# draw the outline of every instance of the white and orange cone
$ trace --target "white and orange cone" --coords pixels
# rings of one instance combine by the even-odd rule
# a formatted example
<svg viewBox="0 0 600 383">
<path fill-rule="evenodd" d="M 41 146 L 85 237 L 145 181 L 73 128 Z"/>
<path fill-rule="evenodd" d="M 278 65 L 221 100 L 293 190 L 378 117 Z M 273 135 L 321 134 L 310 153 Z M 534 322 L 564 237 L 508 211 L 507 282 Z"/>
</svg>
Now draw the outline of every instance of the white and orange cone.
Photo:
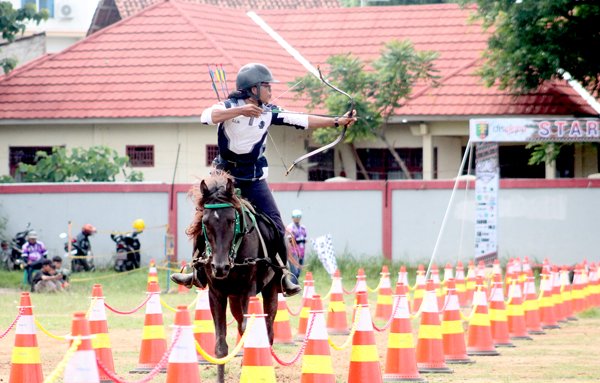
<svg viewBox="0 0 600 383">
<path fill-rule="evenodd" d="M 366 292 L 362 291 L 356 293 L 357 302 L 356 315 L 358 315 L 356 328 L 352 340 L 352 346 L 347 383 L 362 383 L 367 382 L 374 383 L 378 383 L 382 382 L 382 377 L 372 321 Z"/>
<path fill-rule="evenodd" d="M 456 293 L 454 280 L 451 278 L 445 281 L 447 292 L 441 328 L 442 328 L 442 337 L 445 361 L 449 364 L 466 364 L 475 363 L 467 356 L 466 349 L 465 335 L 461 316 L 458 296 Z"/>
<path fill-rule="evenodd" d="M 9 383 L 42 383 L 44 380 L 42 370 L 40 352 L 38 345 L 34 321 L 31 299 L 29 292 L 22 292 L 20 298 L 20 304 L 18 307 L 20 311 L 20 316 L 16 325 L 16 331 L 11 360 Z"/>
<path fill-rule="evenodd" d="M 543 268 L 542 273 L 542 277 L 540 283 L 540 289 L 542 293 L 542 297 L 539 301 L 540 322 L 542 326 L 542 329 L 556 329 L 560 328 L 556 318 L 555 306 L 552 292 L 553 286 L 552 274 L 548 270 L 548 268 Z"/>
<path fill-rule="evenodd" d="M 488 310 L 487 299 L 483 284 L 483 277 L 477 275 L 476 280 L 476 289 L 473 300 L 473 315 L 469 322 L 468 332 L 467 351 L 467 355 L 486 356 L 495 356 L 500 354 L 495 348 L 492 337 L 491 325 Z"/>
<path fill-rule="evenodd" d="M 149 373 L 158 363 L 161 359 L 167 348 L 167 344 L 163 321 L 162 309 L 160 299 L 160 289 L 158 283 L 151 281 L 148 285 L 148 293 L 150 297 L 146 305 L 144 324 L 142 335 L 141 347 L 138 366 L 129 372 L 132 373 Z M 167 372 L 164 368 L 160 372 Z"/>
<path fill-rule="evenodd" d="M 438 311 L 439 309 L 440 311 L 443 306 L 444 302 L 444 295 L 443 290 L 441 287 L 441 281 L 439 275 L 439 270 L 436 264 L 432 264 L 430 272 L 431 272 L 431 279 L 433 282 L 434 287 L 436 295 L 437 303 Z"/>
<path fill-rule="evenodd" d="M 214 322 L 210 308 L 210 305 L 208 293 L 208 288 L 206 288 L 197 290 L 198 297 L 196 301 L 195 311 L 194 313 L 193 330 L 194 338 L 201 348 L 212 356 L 214 356 L 216 339 Z M 198 364 L 211 364 L 202 355 L 198 353 Z"/>
<path fill-rule="evenodd" d="M 346 306 L 344 301 L 344 297 L 341 274 L 340 274 L 339 270 L 336 270 L 333 277 L 332 282 L 330 296 L 327 313 L 327 330 L 329 334 L 336 335 L 348 335 L 350 332 L 348 327 L 346 311 Z"/>
<path fill-rule="evenodd" d="M 151 259 L 149 265 L 149 270 L 148 274 L 147 283 L 149 283 L 153 281 L 158 283 L 158 275 L 156 265 L 154 259 Z"/>
<path fill-rule="evenodd" d="M 510 340 L 508 328 L 508 321 L 504 299 L 502 279 L 501 274 L 495 273 L 493 275 L 493 283 L 491 291 L 491 296 L 489 306 L 489 316 L 491 324 L 492 336 L 495 347 L 516 347 Z"/>
<path fill-rule="evenodd" d="M 425 295 L 426 287 L 426 282 L 424 266 L 421 264 L 419 264 L 416 273 L 416 277 L 415 286 L 413 294 L 412 307 L 412 311 L 415 312 L 419 311 L 422 301 Z"/>
<path fill-rule="evenodd" d="M 382 270 L 380 274 L 381 275 L 378 292 L 377 299 L 375 318 L 378 319 L 389 320 L 392 314 L 392 294 L 389 269 L 387 265 L 383 265 Z"/>
<path fill-rule="evenodd" d="M 308 321 L 310 314 L 310 309 L 312 305 L 312 297 L 315 293 L 314 282 L 311 272 L 307 272 L 305 276 L 304 283 L 302 301 L 301 300 L 302 307 L 300 312 L 299 317 L 298 331 L 296 336 L 296 340 L 303 341 L 307 330 Z"/>
<path fill-rule="evenodd" d="M 526 325 L 525 314 L 523 304 L 523 295 L 521 290 L 521 286 L 515 272 L 510 275 L 511 284 L 508 288 L 508 295 L 509 299 L 506 306 L 506 310 L 508 325 L 509 335 L 511 339 L 524 340 L 532 340 L 532 338 L 528 335 Z"/>
<path fill-rule="evenodd" d="M 584 286 L 582 274 L 582 267 L 579 263 L 575 268 L 573 281 L 571 294 L 573 310 L 574 314 L 578 314 L 585 309 L 585 299 Z"/>
<path fill-rule="evenodd" d="M 565 319 L 571 321 L 575 321 L 579 320 L 574 316 L 573 308 L 572 293 L 572 288 L 571 283 L 569 277 L 569 268 L 566 266 L 562 266 L 560 273 L 561 295 L 563 302 L 563 307 L 564 311 Z"/>
<path fill-rule="evenodd" d="M 171 353 L 169 355 L 167 369 L 167 383 L 200 383 L 200 373 L 197 365 L 198 361 L 193 332 L 193 328 L 188 310 L 185 305 L 179 305 L 177 309 L 173 326 L 174 330 L 172 342 L 174 342 Z"/>
<path fill-rule="evenodd" d="M 463 263 L 458 260 L 456 268 L 456 276 L 455 281 L 456 293 L 458 297 L 460 307 L 466 307 L 469 301 L 468 302 L 466 283 Z"/>
<path fill-rule="evenodd" d="M 108 332 L 108 325 L 106 315 L 103 292 L 101 284 L 94 284 L 92 292 L 92 301 L 93 305 L 89 315 L 89 322 L 90 332 L 94 335 L 92 339 L 92 346 L 95 352 L 97 358 L 110 373 L 114 373 L 114 364 L 110 339 Z M 113 380 L 102 370 L 100 370 L 100 382 L 112 382 Z"/>
<path fill-rule="evenodd" d="M 282 293 L 278 293 L 278 303 L 276 315 L 274 320 L 273 325 L 274 336 L 273 343 L 282 344 L 294 344 L 294 340 L 293 340 L 290 322 L 290 316 L 288 310 L 286 299 Z"/>
<path fill-rule="evenodd" d="M 96 355 L 92 347 L 90 330 L 88 321 L 83 312 L 75 312 L 73 318 L 71 336 L 71 345 L 75 339 L 79 338 L 81 342 L 73 355 L 68 361 L 64 371 L 63 383 L 97 383 L 100 381 L 97 363 L 96 359 Z"/>
<path fill-rule="evenodd" d="M 388 338 L 388 345 L 386 357 L 386 361 L 383 378 L 384 382 L 418 382 L 425 381 L 420 376 L 417 366 L 415 348 L 410 317 L 410 312 L 409 305 L 406 293 L 408 286 L 398 281 L 394 297 L 396 304 Z"/>
<path fill-rule="evenodd" d="M 311 316 L 312 326 L 308 337 L 304 354 L 302 358 L 301 383 L 335 383 L 335 375 L 333 369 L 328 339 L 328 335 L 325 323 L 325 319 L 322 301 L 320 295 L 315 294 L 312 299 Z"/>
<path fill-rule="evenodd" d="M 465 306 L 472 302 L 474 298 L 474 293 L 476 289 L 476 275 L 474 263 L 473 261 L 469 261 L 466 279 L 466 299 L 467 303 Z"/>
<path fill-rule="evenodd" d="M 405 285 L 408 290 L 409 285 L 408 278 L 408 274 L 405 265 L 402 265 L 399 270 L 398 273 L 397 283 L 401 283 Z M 408 295 L 407 298 L 408 300 Z"/>
<path fill-rule="evenodd" d="M 528 333 L 534 335 L 543 335 L 545 333 L 541 327 L 540 319 L 539 306 L 534 277 L 530 267 L 526 272 L 527 274 L 524 286 L 524 300 L 523 305 L 526 328 Z"/>
<path fill-rule="evenodd" d="M 276 383 L 275 372 L 272 363 L 272 359 L 266 325 L 265 319 L 266 315 L 263 312 L 262 306 L 257 297 L 251 297 L 248 306 L 248 313 L 244 316 L 248 318 L 255 315 L 254 323 L 245 331 L 250 331 L 244 345 L 244 352 L 240 379 L 240 383 L 253 383 L 257 382 L 266 383 Z M 310 300 L 312 303 L 312 294 Z"/>
</svg>

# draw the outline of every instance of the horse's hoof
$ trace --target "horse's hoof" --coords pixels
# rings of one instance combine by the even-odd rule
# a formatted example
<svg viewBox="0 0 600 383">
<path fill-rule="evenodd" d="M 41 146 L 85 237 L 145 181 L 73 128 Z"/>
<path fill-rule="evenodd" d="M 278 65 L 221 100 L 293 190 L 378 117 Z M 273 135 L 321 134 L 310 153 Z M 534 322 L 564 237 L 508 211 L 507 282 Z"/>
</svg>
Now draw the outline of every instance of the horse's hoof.
<svg viewBox="0 0 600 383">
<path fill-rule="evenodd" d="M 173 273 L 170 278 L 174 283 L 185 286 L 185 287 L 190 288 L 193 286 L 193 273 L 184 274 L 182 273 Z"/>
</svg>

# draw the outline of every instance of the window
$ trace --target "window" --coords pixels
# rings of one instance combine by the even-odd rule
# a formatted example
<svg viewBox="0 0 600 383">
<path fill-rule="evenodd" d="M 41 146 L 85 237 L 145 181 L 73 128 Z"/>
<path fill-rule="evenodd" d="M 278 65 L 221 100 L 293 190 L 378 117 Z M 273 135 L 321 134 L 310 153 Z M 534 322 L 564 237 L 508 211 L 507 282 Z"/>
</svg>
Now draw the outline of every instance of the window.
<svg viewBox="0 0 600 383">
<path fill-rule="evenodd" d="M 27 4 L 31 4 L 35 5 L 35 6 L 38 11 L 44 9 L 48 11 L 50 17 L 54 17 L 54 0 L 21 0 L 21 7 L 25 7 Z"/>
<path fill-rule="evenodd" d="M 334 156 L 335 152 L 332 148 L 323 152 L 317 154 L 310 157 L 306 166 L 308 167 L 308 181 L 323 181 L 327 179 L 331 178 L 335 176 L 334 171 Z M 316 147 L 308 147 L 308 153 L 318 148 Z M 339 175 L 345 176 L 345 171 Z"/>
<path fill-rule="evenodd" d="M 211 166 L 213 161 L 219 154 L 219 152 L 218 145 L 208 144 L 210 145 L 206 145 L 206 166 L 210 167 Z"/>
<path fill-rule="evenodd" d="M 133 167 L 154 167 L 154 145 L 126 145 L 126 153 L 129 158 L 130 164 Z"/>
<path fill-rule="evenodd" d="M 32 146 L 30 147 L 9 147 L 9 169 L 10 175 L 14 177 L 16 173 L 19 163 L 22 163 L 32 165 L 36 164 L 36 152 L 41 151 L 51 154 L 52 152 L 52 147 L 46 146 Z"/>
<path fill-rule="evenodd" d="M 396 161 L 388 149 L 357 149 L 358 156 L 362 161 L 366 169 L 371 180 L 386 179 L 405 179 L 406 177 L 400 166 Z M 396 152 L 404 162 L 413 179 L 422 179 L 422 148 L 397 148 Z M 357 164 L 357 179 L 365 179 L 365 178 Z M 437 171 L 436 167 L 437 163 L 435 156 L 437 152 L 434 152 L 434 176 Z"/>
</svg>

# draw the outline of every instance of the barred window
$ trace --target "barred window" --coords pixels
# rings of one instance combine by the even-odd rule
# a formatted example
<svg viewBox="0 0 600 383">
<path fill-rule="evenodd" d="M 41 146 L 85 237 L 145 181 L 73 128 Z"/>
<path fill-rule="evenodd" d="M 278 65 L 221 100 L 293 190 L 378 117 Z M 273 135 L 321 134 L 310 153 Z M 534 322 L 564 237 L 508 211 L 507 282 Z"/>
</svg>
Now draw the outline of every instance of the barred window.
<svg viewBox="0 0 600 383">
<path fill-rule="evenodd" d="M 23 146 L 21 147 L 9 147 L 9 171 L 10 175 L 14 177 L 16 173 L 19 163 L 33 165 L 37 163 L 36 157 L 36 153 L 40 151 L 46 152 L 48 154 L 52 154 L 52 147 L 48 146 Z"/>
<path fill-rule="evenodd" d="M 206 146 L 206 166 L 211 166 L 213 161 L 219 154 L 219 152 L 218 145 L 214 145 L 210 144 Z"/>
<path fill-rule="evenodd" d="M 133 167 L 154 167 L 154 145 L 126 145 L 126 153 L 129 158 L 130 164 Z"/>
</svg>

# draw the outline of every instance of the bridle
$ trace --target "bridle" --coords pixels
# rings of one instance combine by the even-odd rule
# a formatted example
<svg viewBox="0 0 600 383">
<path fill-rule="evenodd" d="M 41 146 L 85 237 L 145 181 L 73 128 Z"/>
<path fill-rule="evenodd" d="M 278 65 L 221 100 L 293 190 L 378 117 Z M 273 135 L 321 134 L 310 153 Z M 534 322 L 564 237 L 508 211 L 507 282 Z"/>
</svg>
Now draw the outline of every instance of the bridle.
<svg viewBox="0 0 600 383">
<path fill-rule="evenodd" d="M 241 206 L 241 214 L 235 206 L 231 203 L 214 203 L 212 204 L 206 204 L 202 207 L 205 209 L 220 209 L 233 208 L 235 211 L 234 233 L 228 256 L 229 260 L 229 264 L 233 267 L 235 258 L 240 247 L 244 236 L 249 232 L 245 219 L 246 213 L 248 210 Z M 211 258 L 212 254 L 212 249 L 209 241 L 205 224 L 202 221 L 202 230 L 204 235 L 206 256 Z M 251 220 L 255 224 L 255 217 L 250 213 Z"/>
</svg>

